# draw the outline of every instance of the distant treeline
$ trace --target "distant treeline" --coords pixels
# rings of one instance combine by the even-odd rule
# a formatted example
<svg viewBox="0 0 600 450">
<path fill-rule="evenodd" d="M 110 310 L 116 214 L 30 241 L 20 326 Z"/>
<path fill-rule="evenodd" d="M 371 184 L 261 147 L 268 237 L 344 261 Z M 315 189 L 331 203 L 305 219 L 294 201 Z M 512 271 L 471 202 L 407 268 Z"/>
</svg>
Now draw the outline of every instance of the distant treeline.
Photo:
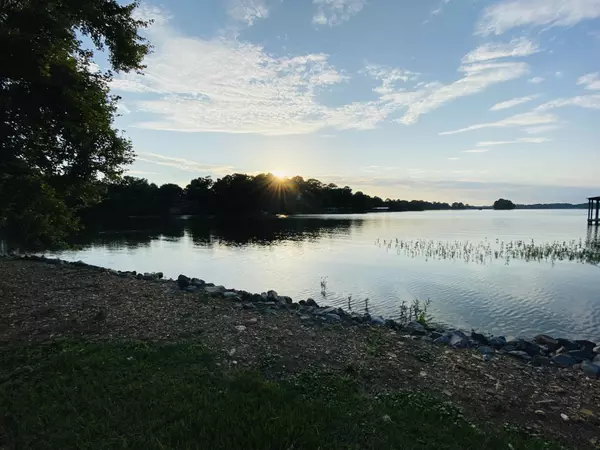
<svg viewBox="0 0 600 450">
<path fill-rule="evenodd" d="M 549 204 L 539 204 L 523 205 L 517 204 L 515 209 L 588 209 L 588 203 L 583 204 L 555 203 Z"/>
<path fill-rule="evenodd" d="M 102 201 L 84 212 L 84 219 L 97 220 L 109 217 L 142 216 L 161 216 L 175 214 L 226 215 L 300 214 L 305 213 L 360 213 L 372 211 L 410 211 L 466 209 L 471 207 L 462 203 L 451 204 L 439 202 L 395 200 L 369 196 L 360 191 L 355 192 L 348 186 L 340 187 L 334 184 L 327 184 L 315 179 L 305 179 L 298 176 L 284 180 L 271 174 L 261 174 L 254 176 L 242 174 L 233 174 L 214 180 L 209 177 L 194 178 L 184 189 L 175 184 L 166 184 L 159 186 L 144 179 L 127 176 L 117 183 L 105 185 Z"/>
</svg>

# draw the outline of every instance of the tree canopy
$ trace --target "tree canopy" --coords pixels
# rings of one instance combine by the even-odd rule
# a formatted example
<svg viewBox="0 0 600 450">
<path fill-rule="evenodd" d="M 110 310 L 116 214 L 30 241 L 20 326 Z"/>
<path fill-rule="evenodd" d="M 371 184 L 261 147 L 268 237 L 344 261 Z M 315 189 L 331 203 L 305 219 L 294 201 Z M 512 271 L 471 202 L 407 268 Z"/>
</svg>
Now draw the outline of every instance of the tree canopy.
<svg viewBox="0 0 600 450">
<path fill-rule="evenodd" d="M 137 32 L 149 23 L 136 19 L 133 14 L 138 2 L 122 6 L 117 0 L 0 0 L 0 193 L 0 227 L 22 239 L 49 242 L 60 240 L 77 227 L 77 211 L 98 199 L 100 180 L 111 182 L 118 180 L 124 165 L 131 162 L 134 157 L 131 144 L 114 126 L 118 97 L 109 94 L 109 85 L 114 72 L 142 71 L 143 59 L 150 49 L 149 44 Z M 93 63 L 94 51 L 85 47 L 82 40 L 85 36 L 96 50 L 106 52 L 112 71 L 98 71 Z"/>
<path fill-rule="evenodd" d="M 512 201 L 504 199 L 501 198 L 495 202 L 494 201 L 493 209 L 498 210 L 510 210 L 515 209 L 515 205 Z"/>
</svg>

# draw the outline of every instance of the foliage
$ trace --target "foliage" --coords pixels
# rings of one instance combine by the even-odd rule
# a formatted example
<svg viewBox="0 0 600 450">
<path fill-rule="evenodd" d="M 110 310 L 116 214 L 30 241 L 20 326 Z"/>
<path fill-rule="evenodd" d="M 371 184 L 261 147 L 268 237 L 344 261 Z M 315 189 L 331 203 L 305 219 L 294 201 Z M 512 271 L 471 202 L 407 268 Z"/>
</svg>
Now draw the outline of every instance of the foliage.
<svg viewBox="0 0 600 450">
<path fill-rule="evenodd" d="M 95 344 L 60 342 L 26 347 L 6 346 L 0 349 L 0 411 L 6 448 L 50 449 L 104 449 L 131 448 L 283 449 L 400 448 L 410 450 L 440 449 L 553 449 L 558 447 L 517 433 L 495 428 L 483 429 L 469 423 L 457 409 L 427 393 L 392 390 L 374 395 L 365 393 L 358 378 L 326 372 L 303 373 L 285 380 L 267 382 L 259 373 L 243 370 L 225 373 L 217 363 L 216 357 L 198 344 L 105 343 Z"/>
<path fill-rule="evenodd" d="M 396 322 L 402 326 L 404 326 L 413 321 L 417 322 L 426 327 L 432 320 L 432 318 L 428 312 L 431 302 L 430 298 L 422 303 L 416 298 L 409 306 L 405 301 L 401 302 L 399 309 L 399 315 Z"/>
<path fill-rule="evenodd" d="M 515 209 L 515 205 L 512 201 L 504 199 L 500 199 L 494 202 L 493 207 L 494 210 L 510 210 Z"/>
<path fill-rule="evenodd" d="M 0 0 L 0 189 L 4 198 L 0 205 L 0 223 L 4 228 L 17 233 L 20 238 L 50 241 L 59 240 L 77 227 L 76 211 L 99 198 L 94 180 L 114 181 L 120 176 L 123 165 L 131 162 L 133 155 L 130 142 L 113 126 L 118 98 L 109 94 L 110 70 L 105 73 L 95 69 L 92 50 L 86 49 L 81 39 L 86 36 L 97 50 L 106 50 L 112 70 L 125 72 L 143 69 L 142 60 L 149 50 L 148 44 L 137 33 L 147 22 L 136 20 L 132 15 L 138 3 L 121 6 L 116 0 Z M 27 195 L 18 191 L 21 186 L 27 186 Z"/>
<path fill-rule="evenodd" d="M 243 174 L 231 174 L 214 181 L 209 177 L 203 177 L 192 180 L 183 191 L 179 191 L 175 185 L 169 185 L 169 190 L 172 194 L 163 197 L 164 202 L 156 202 L 157 192 L 166 189 L 166 185 L 159 187 L 145 180 L 126 177 L 123 181 L 107 184 L 103 203 L 88 211 L 88 215 L 96 218 L 105 217 L 108 210 L 117 216 L 157 216 L 173 212 L 187 214 L 236 215 L 241 216 L 271 214 L 333 213 L 362 213 L 383 207 L 393 211 L 415 211 L 451 209 L 449 204 L 436 202 L 395 200 L 372 197 L 361 192 L 354 193 L 349 186 L 341 187 L 334 184 L 326 184 L 314 179 L 307 180 L 298 176 L 288 179 L 282 179 L 270 174 L 261 174 L 254 176 Z"/>
</svg>

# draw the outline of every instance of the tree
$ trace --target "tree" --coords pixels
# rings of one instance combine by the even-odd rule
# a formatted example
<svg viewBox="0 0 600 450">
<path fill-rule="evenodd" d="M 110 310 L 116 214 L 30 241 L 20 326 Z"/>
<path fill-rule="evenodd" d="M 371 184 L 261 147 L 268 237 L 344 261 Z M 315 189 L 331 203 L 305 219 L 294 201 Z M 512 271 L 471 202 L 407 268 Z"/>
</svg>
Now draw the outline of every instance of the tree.
<svg viewBox="0 0 600 450">
<path fill-rule="evenodd" d="M 503 199 L 502 198 L 493 203 L 493 209 L 496 210 L 510 210 L 515 209 L 515 206 L 513 202 L 509 200 Z"/>
<path fill-rule="evenodd" d="M 110 66 L 116 72 L 142 71 L 142 60 L 151 47 L 137 32 L 150 23 L 132 17 L 138 2 L 122 6 L 115 0 L 0 0 L 0 193 L 0 227 L 22 239 L 44 243 L 60 241 L 77 228 L 77 210 L 99 199 L 104 184 L 96 181 L 111 182 L 119 179 L 124 165 L 132 162 L 133 154 L 131 144 L 113 125 L 119 98 L 109 94 L 109 85 L 114 73 L 95 70 L 93 62 L 94 51 L 85 48 L 79 36 L 87 36 L 97 50 L 107 50 Z M 37 222 L 52 224 L 47 227 L 34 226 Z M 25 189 L 26 195 L 18 189 Z"/>
</svg>

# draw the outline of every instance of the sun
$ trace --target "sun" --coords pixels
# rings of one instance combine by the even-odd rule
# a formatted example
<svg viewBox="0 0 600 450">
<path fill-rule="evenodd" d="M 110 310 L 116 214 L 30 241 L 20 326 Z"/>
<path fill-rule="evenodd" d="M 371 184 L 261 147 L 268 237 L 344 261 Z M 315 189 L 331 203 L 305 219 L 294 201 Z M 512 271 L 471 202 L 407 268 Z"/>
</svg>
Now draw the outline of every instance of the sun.
<svg viewBox="0 0 600 450">
<path fill-rule="evenodd" d="M 286 178 L 287 174 L 282 170 L 272 170 L 271 173 L 277 178 L 282 179 Z"/>
</svg>

